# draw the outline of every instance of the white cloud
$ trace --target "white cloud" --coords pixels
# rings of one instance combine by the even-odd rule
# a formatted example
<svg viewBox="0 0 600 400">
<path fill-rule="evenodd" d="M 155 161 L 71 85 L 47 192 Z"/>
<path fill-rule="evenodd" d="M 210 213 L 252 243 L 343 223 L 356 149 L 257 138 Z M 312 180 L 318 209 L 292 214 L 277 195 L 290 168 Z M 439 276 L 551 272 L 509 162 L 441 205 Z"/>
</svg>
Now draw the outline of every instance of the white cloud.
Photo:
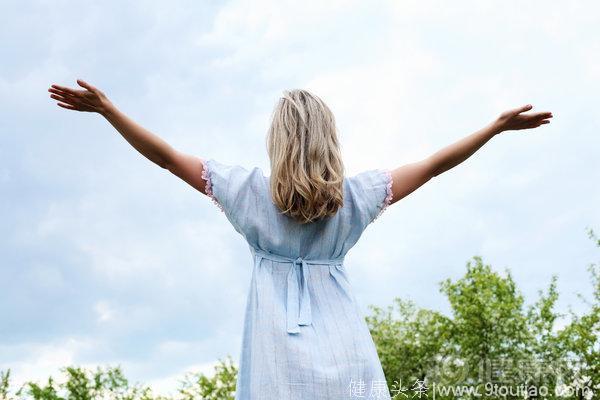
<svg viewBox="0 0 600 400">
<path fill-rule="evenodd" d="M 63 367 L 76 364 L 82 367 L 95 367 L 95 365 L 88 365 L 79 363 L 77 359 L 80 352 L 91 349 L 95 346 L 95 341 L 91 338 L 64 337 L 54 341 L 43 343 L 29 343 L 27 342 L 16 345 L 7 346 L 7 345 L 0 346 L 0 353 L 4 353 L 7 351 L 13 352 L 13 358 L 0 363 L 0 369 L 11 369 L 11 388 L 17 388 L 27 381 L 33 381 L 44 384 L 51 375 L 58 382 L 63 382 L 64 378 L 59 369 Z"/>
<path fill-rule="evenodd" d="M 96 311 L 97 316 L 97 320 L 101 323 L 109 320 L 113 317 L 114 313 L 114 311 L 109 302 L 105 301 L 99 301 L 95 304 L 94 309 L 95 313 Z"/>
</svg>

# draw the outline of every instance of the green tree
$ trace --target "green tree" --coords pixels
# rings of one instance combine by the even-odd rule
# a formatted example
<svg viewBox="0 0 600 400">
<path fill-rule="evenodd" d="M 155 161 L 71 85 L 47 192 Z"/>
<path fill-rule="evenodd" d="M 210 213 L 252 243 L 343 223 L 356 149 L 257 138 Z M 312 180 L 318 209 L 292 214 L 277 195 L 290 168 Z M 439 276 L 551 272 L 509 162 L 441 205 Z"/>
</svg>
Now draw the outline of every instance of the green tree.
<svg viewBox="0 0 600 400">
<path fill-rule="evenodd" d="M 588 266 L 591 277 L 591 282 L 593 286 L 593 295 L 590 301 L 578 292 L 579 298 L 589 306 L 589 312 L 579 316 L 570 309 L 570 322 L 559 334 L 560 339 L 558 343 L 571 362 L 568 367 L 567 372 L 571 372 L 565 378 L 563 384 L 568 385 L 577 389 L 577 398 L 584 398 L 586 394 L 600 390 L 600 265 L 593 263 Z M 591 228 L 588 232 L 590 238 L 594 241 L 596 246 L 600 248 L 600 241 Z"/>
<path fill-rule="evenodd" d="M 47 383 L 43 385 L 33 382 L 27 382 L 15 393 L 18 397 L 36 400 L 88 400 L 109 398 L 117 400 L 145 400 L 153 398 L 149 387 L 138 385 L 130 385 L 128 381 L 123 374 L 120 367 L 97 367 L 95 371 L 88 370 L 80 367 L 68 366 L 60 370 L 67 377 L 63 383 L 57 384 L 53 378 L 49 377 Z"/>
<path fill-rule="evenodd" d="M 448 328 L 449 322 L 448 318 L 437 312 L 429 310 L 417 309 L 412 301 L 395 298 L 394 304 L 384 309 L 374 306 L 369 306 L 374 314 L 366 317 L 367 323 L 372 334 L 389 386 L 398 388 L 413 385 L 416 381 L 425 379 L 429 372 L 439 367 L 440 355 L 448 354 L 449 350 L 447 344 L 449 336 Z"/>
<path fill-rule="evenodd" d="M 459 353 L 457 355 L 464 363 L 466 370 L 465 383 L 483 383 L 482 379 L 488 380 L 498 378 L 502 373 L 497 364 L 522 358 L 523 346 L 527 331 L 527 320 L 523 313 L 524 305 L 523 295 L 518 291 L 508 268 L 504 277 L 492 270 L 491 266 L 483 263 L 481 257 L 474 257 L 473 262 L 468 262 L 466 275 L 454 283 L 448 278 L 441 283 L 441 291 L 448 297 L 453 315 L 450 324 L 450 339 Z M 487 376 L 480 376 L 483 371 Z"/>
<path fill-rule="evenodd" d="M 229 356 L 226 361 L 219 360 L 219 364 L 215 368 L 215 372 L 210 378 L 200 373 L 187 374 L 180 384 L 177 397 L 154 395 L 150 387 L 138 384 L 131 384 L 125 377 L 120 367 L 98 368 L 94 371 L 72 366 L 60 368 L 65 378 L 63 383 L 57 383 L 52 376 L 48 378 L 47 383 L 26 382 L 12 395 L 10 391 L 10 369 L 5 372 L 0 370 L 0 400 L 14 400 L 18 399 L 31 400 L 151 400 L 232 400 L 234 396 L 237 370 Z"/>
<path fill-rule="evenodd" d="M 237 374 L 238 370 L 232 361 L 230 355 L 224 360 L 220 360 L 215 368 L 215 373 L 211 378 L 199 373 L 188 373 L 182 382 L 179 391 L 183 400 L 192 400 L 196 399 L 211 400 L 233 400 L 235 396 L 236 382 Z"/>
<path fill-rule="evenodd" d="M 6 371 L 0 371 L 0 400 L 13 400 L 13 398 L 10 393 L 10 369 Z"/>
<path fill-rule="evenodd" d="M 393 393 L 399 381 L 410 383 L 420 380 L 430 387 L 434 383 L 439 386 L 463 385 L 479 390 L 487 398 L 513 398 L 522 397 L 556 398 L 556 390 L 566 386 L 580 391 L 574 393 L 564 392 L 559 396 L 589 400 L 593 392 L 579 389 L 599 389 L 600 282 L 597 264 L 589 267 L 594 287 L 594 298 L 588 302 L 590 311 L 581 316 L 570 312 L 570 323 L 560 330 L 557 326 L 559 319 L 566 316 L 555 311 L 558 298 L 557 277 L 553 276 L 546 290 L 540 290 L 536 301 L 527 307 L 508 269 L 502 274 L 495 271 L 478 256 L 468 262 L 465 274 L 457 280 L 446 279 L 440 283 L 440 291 L 446 295 L 451 307 L 451 316 L 445 316 L 435 311 L 418 309 L 413 302 L 396 298 L 393 305 L 385 309 L 370 307 L 374 311 L 367 321 L 377 348 L 388 383 Z M 468 398 L 479 397 L 472 393 L 436 392 L 436 398 Z M 515 390 L 509 393 L 491 392 L 494 385 Z M 591 233 L 596 245 L 600 246 L 600 241 Z"/>
</svg>

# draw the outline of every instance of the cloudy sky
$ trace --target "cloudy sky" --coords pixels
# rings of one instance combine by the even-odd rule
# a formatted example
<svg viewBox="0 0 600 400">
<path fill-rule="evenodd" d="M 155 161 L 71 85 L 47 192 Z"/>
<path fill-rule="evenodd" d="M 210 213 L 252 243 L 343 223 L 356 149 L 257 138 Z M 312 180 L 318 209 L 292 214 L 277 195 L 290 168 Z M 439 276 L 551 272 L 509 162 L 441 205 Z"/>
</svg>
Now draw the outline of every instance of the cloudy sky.
<svg viewBox="0 0 600 400">
<path fill-rule="evenodd" d="M 0 315 L 0 370 L 11 368 L 15 382 L 43 379 L 67 365 L 120 365 L 131 380 L 151 383 L 158 392 L 169 393 L 186 371 L 210 371 L 216 360 L 229 355 L 238 360 L 246 295 L 251 275 L 251 257 L 245 242 L 208 198 L 136 152 L 101 116 L 60 109 L 46 90 L 53 83 L 75 87 L 79 77 L 102 89 L 120 109 L 181 151 L 248 167 L 259 166 L 268 174 L 265 136 L 273 106 L 284 88 L 307 88 L 324 99 L 336 115 L 348 174 L 371 168 L 391 168 L 417 160 L 484 126 L 504 110 L 532 102 L 535 111 L 553 111 L 552 123 L 528 132 L 509 132 L 495 138 L 470 159 L 389 208 L 367 231 L 348 255 L 346 265 L 363 311 L 369 304 L 387 306 L 395 296 L 414 300 L 418 305 L 448 313 L 449 307 L 438 286 L 441 279 L 461 277 L 467 261 L 477 254 L 499 271 L 509 268 L 530 304 L 557 274 L 561 311 L 586 312 L 586 306 L 575 294 L 591 295 L 587 264 L 598 260 L 598 252 L 586 235 L 586 227 L 600 229 L 599 151 L 600 7 L 593 1 L 551 3 L 541 2 L 320 1 L 231 1 L 130 2 L 4 1 L 0 18 L 0 159 Z"/>
</svg>

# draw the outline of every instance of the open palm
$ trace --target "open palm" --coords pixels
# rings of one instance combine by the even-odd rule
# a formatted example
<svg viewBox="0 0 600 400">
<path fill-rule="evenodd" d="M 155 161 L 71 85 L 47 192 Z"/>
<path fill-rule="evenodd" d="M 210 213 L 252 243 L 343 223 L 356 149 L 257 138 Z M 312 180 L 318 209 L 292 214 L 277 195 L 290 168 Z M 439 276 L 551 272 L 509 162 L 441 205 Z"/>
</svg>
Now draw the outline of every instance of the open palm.
<svg viewBox="0 0 600 400">
<path fill-rule="evenodd" d="M 498 118 L 496 122 L 502 131 L 514 130 L 529 129 L 538 127 L 551 121 L 548 119 L 553 117 L 552 112 L 539 112 L 527 114 L 523 113 L 532 109 L 532 105 L 529 104 L 524 106 L 503 112 Z"/>
<path fill-rule="evenodd" d="M 110 104 L 110 102 L 107 97 L 102 91 L 82 80 L 78 78 L 77 83 L 85 89 L 81 90 L 78 90 L 54 84 L 47 90 L 51 93 L 50 97 L 58 101 L 57 105 L 64 108 L 71 110 L 91 112 L 97 112 L 101 114 L 107 109 Z"/>
</svg>

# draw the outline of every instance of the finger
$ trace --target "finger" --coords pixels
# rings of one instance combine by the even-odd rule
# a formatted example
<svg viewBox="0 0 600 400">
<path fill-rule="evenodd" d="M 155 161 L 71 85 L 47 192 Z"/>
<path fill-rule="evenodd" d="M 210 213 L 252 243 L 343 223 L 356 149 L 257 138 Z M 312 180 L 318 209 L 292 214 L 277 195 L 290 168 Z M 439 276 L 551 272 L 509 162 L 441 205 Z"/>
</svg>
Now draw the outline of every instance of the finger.
<svg viewBox="0 0 600 400">
<path fill-rule="evenodd" d="M 68 103 L 71 102 L 73 102 L 73 99 L 69 97 L 59 95 L 55 94 L 51 94 L 50 97 L 57 100 Z"/>
<path fill-rule="evenodd" d="M 76 107 L 77 107 L 78 110 L 91 109 L 93 108 L 93 105 L 86 102 L 84 97 L 74 97 L 67 95 L 66 96 L 60 95 L 52 94 L 49 96 L 64 103 L 70 104 Z"/>
<path fill-rule="evenodd" d="M 525 115 L 521 115 L 525 118 L 523 119 L 529 123 L 537 124 L 542 120 L 544 120 L 550 118 L 551 118 L 548 114 L 540 113 L 536 113 L 538 114 Z"/>
<path fill-rule="evenodd" d="M 522 106 L 515 109 L 513 109 L 513 114 L 519 114 L 521 113 L 532 109 L 532 105 L 531 104 L 527 104 L 527 105 Z"/>
<path fill-rule="evenodd" d="M 550 122 L 546 120 L 543 121 L 541 121 L 537 123 L 532 126 L 534 128 L 536 128 L 542 125 L 547 124 Z"/>
<path fill-rule="evenodd" d="M 53 84 L 51 87 L 67 93 L 73 96 L 79 96 L 80 92 L 70 88 L 63 86 Z"/>
<path fill-rule="evenodd" d="M 550 112 L 539 112 L 531 114 L 530 115 L 531 117 L 536 118 L 550 118 L 552 117 L 552 113 Z"/>
<path fill-rule="evenodd" d="M 77 79 L 77 83 L 81 86 L 85 88 L 90 91 L 94 92 L 96 89 L 95 87 L 80 79 Z"/>
<path fill-rule="evenodd" d="M 50 97 L 54 99 L 63 103 L 69 104 L 78 108 L 84 107 L 84 103 L 80 101 L 76 98 L 70 97 L 65 97 L 52 94 Z"/>
<path fill-rule="evenodd" d="M 75 98 L 77 97 L 68 92 L 53 88 L 49 88 L 48 90 L 51 94 L 52 93 L 65 97 L 67 97 Z"/>
<path fill-rule="evenodd" d="M 58 102 L 57 105 L 64 108 L 72 110 L 77 110 L 77 107 L 73 106 L 69 104 Z"/>
</svg>

